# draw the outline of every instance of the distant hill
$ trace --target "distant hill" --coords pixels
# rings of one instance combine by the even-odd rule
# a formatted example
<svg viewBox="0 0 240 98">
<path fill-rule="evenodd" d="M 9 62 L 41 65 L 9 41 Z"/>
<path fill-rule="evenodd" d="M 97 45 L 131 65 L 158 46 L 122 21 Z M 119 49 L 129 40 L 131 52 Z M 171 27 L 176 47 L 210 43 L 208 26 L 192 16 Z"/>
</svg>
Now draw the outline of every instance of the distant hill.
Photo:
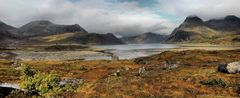
<svg viewBox="0 0 240 98">
<path fill-rule="evenodd" d="M 223 43 L 229 43 L 238 42 L 233 40 L 234 38 L 237 39 L 238 39 L 238 33 L 240 30 L 240 20 L 238 17 L 234 16 L 228 16 L 223 19 L 213 19 L 208 21 L 204 21 L 198 17 L 196 16 L 190 16 L 185 19 L 185 20 L 180 26 L 174 29 L 167 41 L 170 42 L 175 42 L 180 43 L 184 42 L 191 43 L 216 43 L 214 44 Z M 228 40 L 227 42 L 225 41 Z"/>
<path fill-rule="evenodd" d="M 123 44 L 123 42 L 111 33 L 105 34 L 90 33 L 86 34 L 76 33 L 63 33 L 65 34 L 61 34 L 49 36 L 43 38 L 45 42 L 50 43 L 66 43 L 64 44 L 71 43 L 86 44 L 97 45 L 110 45 L 119 44 Z"/>
<path fill-rule="evenodd" d="M 28 37 L 34 37 L 47 36 L 51 35 L 60 34 L 68 32 L 74 32 L 87 33 L 87 31 L 83 29 L 80 25 L 77 24 L 73 25 L 63 25 L 55 24 L 47 20 L 40 20 L 38 21 L 33 21 L 24 25 L 23 26 L 18 29 L 20 29 L 19 34 L 20 32 L 23 36 Z"/>
<path fill-rule="evenodd" d="M 165 41 L 168 37 L 168 35 L 163 35 L 157 34 L 150 32 L 148 32 L 146 33 L 134 36 L 124 37 L 121 38 L 121 40 L 125 43 L 131 44 L 135 44 L 150 43 L 160 43 Z"/>
<path fill-rule="evenodd" d="M 25 25 L 20 28 L 20 32 L 23 36 L 28 38 L 32 40 L 36 43 L 36 42 L 43 43 L 49 43 L 68 44 L 76 43 L 79 44 L 101 44 L 99 45 L 106 44 L 122 44 L 121 40 L 116 37 L 112 34 L 101 34 L 89 33 L 79 25 L 78 24 L 72 25 L 63 25 L 55 24 L 49 21 L 45 20 L 42 20 L 38 21 L 34 21 L 29 23 Z"/>
</svg>

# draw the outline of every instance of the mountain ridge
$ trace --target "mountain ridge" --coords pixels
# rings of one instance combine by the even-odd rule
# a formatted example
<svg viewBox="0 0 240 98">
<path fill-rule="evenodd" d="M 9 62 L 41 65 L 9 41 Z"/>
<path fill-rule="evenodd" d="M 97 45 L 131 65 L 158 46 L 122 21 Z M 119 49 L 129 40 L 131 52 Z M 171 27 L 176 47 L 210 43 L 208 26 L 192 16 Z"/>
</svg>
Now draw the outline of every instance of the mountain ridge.
<svg viewBox="0 0 240 98">
<path fill-rule="evenodd" d="M 233 36 L 235 36 L 240 30 L 240 18 L 239 18 L 235 16 L 231 15 L 226 17 L 222 19 L 211 19 L 207 21 L 202 21 L 202 19 L 196 16 L 192 17 L 192 16 L 187 17 L 181 25 L 180 23 L 180 26 L 174 29 L 170 36 L 167 40 L 167 42 L 188 42 L 186 43 L 191 42 L 195 43 L 200 42 L 206 42 L 217 43 L 215 42 L 216 40 L 220 41 L 220 39 L 226 39 L 224 35 L 229 34 Z"/>
<path fill-rule="evenodd" d="M 50 35 L 59 34 L 67 32 L 74 32 L 89 33 L 79 25 L 78 24 L 70 25 L 63 25 L 55 24 L 50 21 L 46 20 L 35 20 L 37 21 L 33 21 L 26 24 L 19 28 L 20 29 L 20 33 L 24 36 L 30 37 L 41 36 L 46 36 Z"/>
</svg>

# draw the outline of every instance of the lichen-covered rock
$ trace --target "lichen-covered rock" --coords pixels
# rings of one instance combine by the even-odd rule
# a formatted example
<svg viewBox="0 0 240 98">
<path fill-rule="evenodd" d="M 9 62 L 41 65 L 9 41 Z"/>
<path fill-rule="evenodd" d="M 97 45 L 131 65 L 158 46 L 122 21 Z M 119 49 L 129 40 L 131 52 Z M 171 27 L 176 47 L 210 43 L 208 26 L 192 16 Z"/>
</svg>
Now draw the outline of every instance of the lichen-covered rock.
<svg viewBox="0 0 240 98">
<path fill-rule="evenodd" d="M 227 69 L 229 73 L 239 73 L 240 71 L 240 62 L 231 62 L 233 63 L 229 63 L 227 66 Z"/>
</svg>

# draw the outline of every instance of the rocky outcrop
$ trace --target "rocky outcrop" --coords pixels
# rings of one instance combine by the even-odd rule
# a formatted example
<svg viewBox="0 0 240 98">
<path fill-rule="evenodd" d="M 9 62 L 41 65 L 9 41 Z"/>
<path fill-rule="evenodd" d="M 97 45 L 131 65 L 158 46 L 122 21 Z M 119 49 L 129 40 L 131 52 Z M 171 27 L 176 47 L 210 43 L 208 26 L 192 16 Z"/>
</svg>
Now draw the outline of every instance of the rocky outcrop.
<svg viewBox="0 0 240 98">
<path fill-rule="evenodd" d="M 136 44 L 151 43 L 160 43 L 166 41 L 166 40 L 168 37 L 168 35 L 163 35 L 157 34 L 150 32 L 148 32 L 146 33 L 134 36 L 126 37 L 122 37 L 121 40 L 125 43 L 132 44 Z"/>
</svg>

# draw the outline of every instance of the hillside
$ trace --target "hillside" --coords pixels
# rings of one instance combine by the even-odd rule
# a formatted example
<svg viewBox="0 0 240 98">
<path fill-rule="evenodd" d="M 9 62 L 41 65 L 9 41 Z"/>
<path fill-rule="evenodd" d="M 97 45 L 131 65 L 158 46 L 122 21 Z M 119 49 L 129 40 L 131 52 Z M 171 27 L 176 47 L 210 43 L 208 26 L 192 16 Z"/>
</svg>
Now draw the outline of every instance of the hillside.
<svg viewBox="0 0 240 98">
<path fill-rule="evenodd" d="M 87 31 L 83 29 L 80 25 L 76 24 L 72 25 L 63 25 L 55 24 L 47 20 L 41 20 L 37 21 L 33 21 L 24 25 L 23 26 L 18 29 L 20 29 L 19 34 L 20 32 L 23 36 L 28 37 L 35 37 L 46 36 L 60 34 L 68 32 L 76 32 L 87 33 Z"/>
<path fill-rule="evenodd" d="M 215 19 L 207 21 L 206 22 L 208 25 L 210 27 L 220 31 L 232 33 L 240 33 L 240 18 L 239 18 L 235 16 L 232 15 L 228 16 L 222 19 Z"/>
<path fill-rule="evenodd" d="M 98 45 L 110 45 L 119 44 L 123 44 L 123 42 L 114 35 L 112 33 L 104 34 L 90 33 L 86 34 L 78 33 L 64 33 L 62 34 L 55 35 L 44 37 L 43 40 L 44 42 L 51 43 L 66 43 L 64 44 L 71 43 L 69 44 L 74 43 L 81 44 Z"/>
<path fill-rule="evenodd" d="M 122 41 L 112 34 L 103 34 L 89 33 L 79 25 L 78 24 L 72 25 L 63 25 L 55 24 L 47 20 L 40 20 L 38 21 L 33 21 L 22 26 L 23 27 L 17 28 L 13 27 L 4 23 L 0 21 L 0 46 L 5 47 L 9 44 L 14 44 L 14 46 L 18 45 L 19 44 L 29 45 L 42 44 L 42 45 L 47 44 L 98 44 L 98 45 L 102 44 L 106 45 L 107 44 L 123 44 Z"/>
<path fill-rule="evenodd" d="M 240 19 L 235 16 L 228 16 L 223 19 L 213 19 L 208 21 L 204 21 L 198 17 L 196 16 L 188 16 L 183 23 L 172 32 L 168 40 L 168 42 L 172 42 L 189 43 L 213 43 L 217 44 L 222 43 L 220 44 L 230 43 L 230 44 L 234 43 L 238 43 L 239 41 L 233 39 L 238 39 L 238 34 L 240 26 Z M 226 41 L 224 40 L 228 40 L 228 42 Z"/>
<path fill-rule="evenodd" d="M 162 35 L 149 32 L 146 33 L 134 36 L 124 37 L 121 38 L 122 41 L 129 44 L 136 44 L 151 43 L 160 43 L 165 41 L 168 37 L 167 35 Z"/>
</svg>

